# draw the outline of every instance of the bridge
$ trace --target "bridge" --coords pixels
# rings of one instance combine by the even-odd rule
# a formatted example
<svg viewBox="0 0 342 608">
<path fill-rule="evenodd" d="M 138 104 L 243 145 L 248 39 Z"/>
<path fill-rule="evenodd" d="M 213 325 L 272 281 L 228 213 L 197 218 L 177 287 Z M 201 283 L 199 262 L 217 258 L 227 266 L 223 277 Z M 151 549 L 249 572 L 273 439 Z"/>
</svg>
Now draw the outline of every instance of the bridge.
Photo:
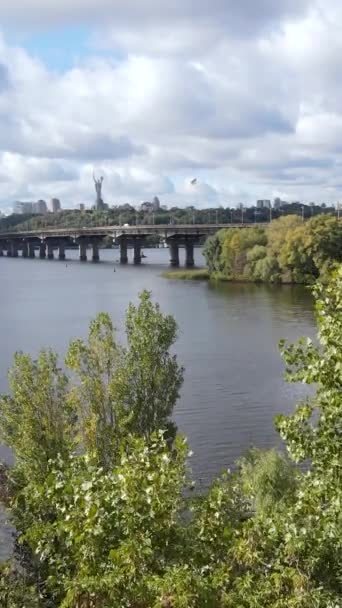
<svg viewBox="0 0 342 608">
<path fill-rule="evenodd" d="M 156 235 L 169 245 L 170 255 L 170 264 L 175 267 L 179 266 L 179 247 L 184 246 L 186 254 L 185 259 L 185 265 L 191 268 L 194 264 L 194 246 L 202 238 L 215 233 L 220 229 L 254 227 L 255 224 L 243 224 L 183 224 L 119 226 L 118 225 L 94 227 L 72 228 L 44 228 L 35 230 L 4 232 L 0 233 L 0 256 L 18 257 L 20 251 L 22 258 L 34 258 L 37 252 L 41 259 L 54 259 L 56 250 L 59 260 L 66 260 L 65 250 L 69 247 L 79 246 L 79 261 L 87 262 L 87 251 L 90 247 L 92 261 L 98 262 L 100 258 L 99 250 L 101 242 L 108 237 L 120 247 L 120 263 L 125 265 L 128 261 L 127 249 L 132 246 L 134 251 L 133 264 L 141 264 L 141 251 L 148 236 Z M 266 224 L 256 224 L 260 227 Z"/>
</svg>

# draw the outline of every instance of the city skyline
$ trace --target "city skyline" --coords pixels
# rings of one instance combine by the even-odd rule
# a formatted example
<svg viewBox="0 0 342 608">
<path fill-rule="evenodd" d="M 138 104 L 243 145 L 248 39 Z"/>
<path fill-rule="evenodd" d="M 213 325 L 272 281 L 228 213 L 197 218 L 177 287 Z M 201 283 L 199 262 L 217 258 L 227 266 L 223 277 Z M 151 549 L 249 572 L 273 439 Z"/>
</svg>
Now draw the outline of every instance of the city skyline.
<svg viewBox="0 0 342 608">
<path fill-rule="evenodd" d="M 283 200 L 278 197 L 273 200 L 267 199 L 259 199 L 248 205 L 241 202 L 231 206 L 228 202 L 224 205 L 203 207 L 199 208 L 193 205 L 188 207 L 171 205 L 162 205 L 158 197 L 156 196 L 150 201 L 142 201 L 137 204 L 133 202 L 121 204 L 107 204 L 102 208 L 97 208 L 96 203 L 92 205 L 88 205 L 82 203 L 77 207 L 63 207 L 62 202 L 56 198 L 51 198 L 48 205 L 43 198 L 37 201 L 27 202 L 18 200 L 14 202 L 11 213 L 6 215 L 17 214 L 37 214 L 58 213 L 62 211 L 81 210 L 79 211 L 91 210 L 110 211 L 121 207 L 125 209 L 129 208 L 145 214 L 153 214 L 162 211 L 170 211 L 175 208 L 180 209 L 194 209 L 198 211 L 204 210 L 233 209 L 237 210 L 242 209 L 249 209 L 262 210 L 287 208 L 293 206 L 300 207 L 323 208 L 333 208 L 338 212 L 342 207 L 340 201 L 330 205 L 324 202 L 319 202 L 311 201 L 309 204 L 301 201 L 291 201 Z"/>
<path fill-rule="evenodd" d="M 335 203 L 342 198 L 340 131 L 342 127 L 341 95 L 338 72 L 341 43 L 339 31 L 342 9 L 337 0 L 285 0 L 281 3 L 224 0 L 174 2 L 170 8 L 161 10 L 153 0 L 90 1 L 64 0 L 52 5 L 41 0 L 26 0 L 24 15 L 19 0 L 0 5 L 0 211 L 9 213 L 15 200 L 46 200 L 53 196 L 63 201 L 63 206 L 78 208 L 80 204 L 92 204 L 91 180 L 94 169 L 97 175 L 105 175 L 106 202 L 116 201 L 120 204 L 152 200 L 156 195 L 167 205 L 206 207 L 243 202 L 250 206 L 257 200 L 280 199 Z"/>
</svg>

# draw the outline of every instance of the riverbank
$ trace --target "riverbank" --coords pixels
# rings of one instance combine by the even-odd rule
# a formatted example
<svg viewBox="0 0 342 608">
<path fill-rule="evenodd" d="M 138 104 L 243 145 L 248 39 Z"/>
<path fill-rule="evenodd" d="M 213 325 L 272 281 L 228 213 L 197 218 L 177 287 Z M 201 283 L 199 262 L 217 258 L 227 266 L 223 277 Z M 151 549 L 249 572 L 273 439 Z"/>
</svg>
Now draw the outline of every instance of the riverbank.
<svg viewBox="0 0 342 608">
<path fill-rule="evenodd" d="M 188 280 L 195 281 L 212 281 L 220 283 L 242 283 L 259 285 L 263 284 L 272 285 L 287 285 L 285 286 L 294 285 L 306 285 L 302 282 L 286 281 L 287 280 L 279 281 L 263 281 L 259 279 L 254 279 L 246 277 L 227 277 L 221 274 L 217 273 L 215 275 L 211 276 L 208 269 L 202 268 L 200 269 L 196 269 L 188 270 L 184 269 L 180 270 L 172 270 L 163 272 L 161 276 L 168 279 L 174 279 L 186 281 Z"/>
<path fill-rule="evenodd" d="M 209 271 L 204 268 L 199 269 L 183 270 L 174 270 L 163 272 L 161 277 L 169 279 L 188 280 L 197 280 L 202 281 L 210 279 Z"/>
<path fill-rule="evenodd" d="M 342 225 L 337 218 L 327 215 L 317 215 L 304 223 L 299 216 L 289 215 L 273 221 L 266 226 L 251 226 L 238 229 L 223 229 L 207 238 L 203 253 L 211 278 L 218 280 L 253 282 L 259 283 L 309 285 L 315 282 L 318 278 L 322 281 L 329 280 L 330 270 L 342 262 Z"/>
</svg>

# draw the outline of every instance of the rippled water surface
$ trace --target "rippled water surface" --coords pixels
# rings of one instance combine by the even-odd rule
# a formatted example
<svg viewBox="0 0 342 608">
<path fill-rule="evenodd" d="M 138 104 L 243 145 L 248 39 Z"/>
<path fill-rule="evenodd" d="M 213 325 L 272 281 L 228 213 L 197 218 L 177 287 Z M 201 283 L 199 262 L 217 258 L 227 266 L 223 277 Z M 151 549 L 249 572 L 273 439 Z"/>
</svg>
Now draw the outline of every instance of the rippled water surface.
<svg viewBox="0 0 342 608">
<path fill-rule="evenodd" d="M 179 326 L 179 337 L 175 349 L 186 371 L 182 395 L 175 412 L 175 418 L 180 430 L 188 436 L 194 453 L 192 465 L 195 476 L 205 484 L 225 467 L 229 466 L 252 445 L 267 447 L 280 443 L 271 421 L 278 412 L 289 412 L 303 393 L 304 388 L 284 383 L 282 379 L 283 367 L 278 351 L 279 338 L 285 337 L 292 340 L 304 335 L 314 336 L 315 332 L 311 296 L 305 288 L 288 286 L 278 287 L 244 284 L 212 284 L 162 279 L 161 274 L 168 264 L 168 249 L 145 250 L 147 256 L 140 268 L 129 264 L 123 268 L 117 264 L 118 250 L 101 251 L 101 264 L 79 263 L 75 251 L 68 252 L 69 259 L 65 263 L 58 261 L 0 258 L 0 334 L 1 338 L 0 391 L 7 390 L 7 372 L 15 351 L 20 350 L 36 354 L 41 347 L 51 346 L 63 356 L 70 338 L 86 335 L 89 321 L 100 311 L 109 311 L 121 335 L 124 314 L 129 302 L 137 300 L 138 293 L 145 288 L 149 289 L 164 311 L 174 314 Z M 204 262 L 198 249 L 195 253 L 198 265 Z M 8 456 L 7 451 L 0 447 L 0 457 Z"/>
</svg>

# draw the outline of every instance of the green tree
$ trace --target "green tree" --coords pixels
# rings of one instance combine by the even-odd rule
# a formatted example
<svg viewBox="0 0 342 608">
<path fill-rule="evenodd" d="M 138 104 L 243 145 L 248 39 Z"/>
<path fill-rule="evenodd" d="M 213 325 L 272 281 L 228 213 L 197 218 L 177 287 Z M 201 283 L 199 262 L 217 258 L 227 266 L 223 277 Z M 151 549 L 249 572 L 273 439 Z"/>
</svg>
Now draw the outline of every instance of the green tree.
<svg viewBox="0 0 342 608">
<path fill-rule="evenodd" d="M 132 606 L 139 600 L 147 608 L 152 597 L 151 587 L 154 574 L 162 572 L 166 563 L 172 561 L 182 548 L 182 538 L 179 514 L 182 510 L 183 500 L 182 492 L 186 482 L 186 459 L 187 449 L 185 441 L 178 438 L 172 457 L 162 434 L 152 435 L 148 445 L 142 438 L 127 437 L 126 445 L 114 467 L 106 472 L 100 467 L 91 463 L 87 455 L 72 456 L 68 459 L 55 462 L 44 483 L 38 486 L 34 481 L 28 484 L 21 496 L 32 513 L 32 523 L 23 535 L 23 539 L 39 559 L 40 573 L 45 578 L 41 593 L 46 603 L 51 602 L 53 606 L 73 607 L 81 605 L 86 607 L 123 605 Z M 54 512 L 53 519 L 41 515 Z"/>
<path fill-rule="evenodd" d="M 221 230 L 217 235 L 209 238 L 204 248 L 204 252 L 210 275 L 215 278 L 228 280 L 241 279 L 269 282 L 299 283 L 312 284 L 319 278 L 328 280 L 329 275 L 336 265 L 342 261 L 342 226 L 336 217 L 326 214 L 322 214 L 304 222 L 296 215 L 285 216 L 271 222 L 266 229 L 259 227 Z"/>
<path fill-rule="evenodd" d="M 14 358 L 14 364 L 9 375 L 11 394 L 0 398 L 1 441 L 13 449 L 16 456 L 17 465 L 26 477 L 44 478 L 47 472 L 49 460 L 59 454 L 63 456 L 68 455 L 73 448 L 75 440 L 76 425 L 75 412 L 68 396 L 69 384 L 68 378 L 58 366 L 57 355 L 51 351 L 42 351 L 35 362 L 30 356 L 22 353 L 17 353 Z"/>
<path fill-rule="evenodd" d="M 214 276 L 218 276 L 223 271 L 223 267 L 221 259 L 222 247 L 223 239 L 224 241 L 225 231 L 222 230 L 208 237 L 204 245 L 203 254 L 205 258 L 210 274 Z"/>
<path fill-rule="evenodd" d="M 170 350 L 177 337 L 177 325 L 172 315 L 163 315 L 158 304 L 152 304 L 149 292 L 145 291 L 140 295 L 140 302 L 138 306 L 130 304 L 126 316 L 126 331 L 128 346 L 125 352 L 115 385 L 118 400 L 130 414 L 127 428 L 130 433 L 146 436 L 157 430 L 164 429 L 168 437 L 173 438 L 175 433 L 175 427 L 171 417 L 183 380 L 183 368 L 179 367 L 176 356 L 171 354 Z"/>
<path fill-rule="evenodd" d="M 131 394 L 132 403 L 138 404 L 135 415 L 130 418 L 113 460 L 105 465 L 93 456 L 93 445 L 82 453 L 70 442 L 69 453 L 58 455 L 41 468 L 39 477 L 31 452 L 31 441 L 26 443 L 28 451 L 27 470 L 32 466 L 33 475 L 26 475 L 24 483 L 11 486 L 10 512 L 13 523 L 18 525 L 19 544 L 26 549 L 26 559 L 19 564 L 5 565 L 0 571 L 0 598 L 6 608 L 110 608 L 118 606 L 134 608 L 250 608 L 336 608 L 342 604 L 342 448 L 341 435 L 342 413 L 342 271 L 341 267 L 331 278 L 329 284 L 315 289 L 319 333 L 317 344 L 303 340 L 294 345 L 281 344 L 289 380 L 316 386 L 315 396 L 298 405 L 293 415 L 277 417 L 276 425 L 285 442 L 290 459 L 273 451 L 253 450 L 241 460 L 233 473 L 227 472 L 214 482 L 207 492 L 190 497 L 187 470 L 187 447 L 183 438 L 177 438 L 171 449 L 164 432 L 145 433 L 153 420 L 168 421 L 168 410 L 155 418 L 153 413 L 160 397 L 159 390 L 143 431 L 139 385 L 149 392 L 147 376 L 159 331 L 151 325 L 154 313 L 161 314 L 145 292 L 138 306 L 130 308 L 127 318 L 127 351 L 114 367 L 113 379 L 125 388 L 128 377 L 134 378 L 134 390 Z M 94 377 L 102 373 L 99 396 L 108 395 L 109 380 L 104 383 L 103 376 L 113 344 L 112 328 L 106 317 L 102 317 L 84 349 L 78 343 L 71 349 L 79 384 L 94 364 Z M 128 375 L 120 378 L 122 362 L 132 346 L 132 356 L 143 353 L 147 363 L 138 374 L 135 360 L 127 359 Z M 175 325 L 161 316 L 160 328 L 165 320 L 167 336 L 160 348 L 167 353 Z M 89 405 L 96 396 L 92 385 L 87 397 Z M 104 357 L 102 352 L 100 335 L 107 344 Z M 153 332 L 150 347 L 143 346 Z M 94 426 L 98 425 L 97 409 Z"/>
<path fill-rule="evenodd" d="M 177 325 L 172 316 L 163 314 L 157 304 L 152 304 L 150 292 L 144 291 L 139 297 L 140 301 L 138 306 L 130 304 L 126 316 L 126 325 L 127 347 L 117 346 L 113 325 L 108 315 L 102 313 L 91 324 L 87 343 L 81 340 L 72 341 L 66 359 L 66 366 L 77 376 L 71 392 L 72 401 L 80 419 L 81 440 L 88 452 L 93 454 L 103 465 L 110 465 L 125 436 L 130 433 L 147 437 L 157 430 L 164 429 L 172 440 L 175 435 L 175 427 L 171 417 L 183 380 L 183 369 L 178 365 L 176 356 L 171 354 L 170 350 L 177 337 Z"/>
<path fill-rule="evenodd" d="M 65 360 L 66 367 L 72 372 L 75 380 L 70 391 L 70 399 L 78 416 L 79 426 L 78 440 L 80 445 L 83 445 L 87 453 L 91 455 L 104 466 L 113 462 L 119 446 L 121 437 L 125 434 L 125 413 L 116 393 L 116 381 L 124 350 L 116 343 L 114 326 L 108 314 L 100 313 L 90 325 L 87 343 L 80 339 L 71 342 Z M 135 407 L 131 402 L 130 407 Z"/>
</svg>

